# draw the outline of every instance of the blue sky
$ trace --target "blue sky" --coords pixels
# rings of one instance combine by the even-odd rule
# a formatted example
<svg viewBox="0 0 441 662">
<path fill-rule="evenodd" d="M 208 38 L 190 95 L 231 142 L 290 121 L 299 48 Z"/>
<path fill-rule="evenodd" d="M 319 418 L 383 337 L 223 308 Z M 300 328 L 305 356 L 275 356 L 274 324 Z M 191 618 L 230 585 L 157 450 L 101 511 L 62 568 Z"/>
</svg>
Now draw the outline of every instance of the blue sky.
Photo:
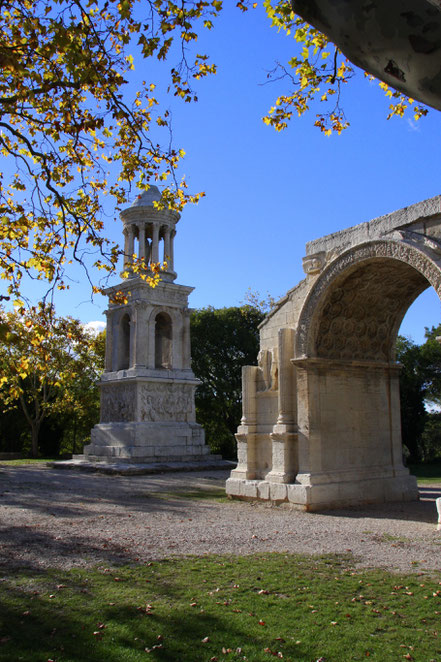
<svg viewBox="0 0 441 662">
<path fill-rule="evenodd" d="M 244 15 L 229 5 L 212 31 L 202 35 L 198 43 L 198 52 L 208 52 L 218 67 L 218 74 L 198 84 L 198 104 L 184 104 L 172 99 L 165 100 L 172 110 L 174 142 L 187 153 L 180 174 L 185 175 L 191 191 L 205 191 L 206 196 L 197 206 L 185 208 L 177 228 L 175 263 L 179 283 L 195 286 L 190 302 L 192 307 L 240 305 L 248 288 L 279 297 L 303 278 L 302 261 L 307 241 L 374 218 L 441 193 L 439 159 L 441 136 L 441 114 L 434 111 L 417 123 L 410 119 L 386 119 L 388 102 L 375 83 L 369 83 L 361 73 L 345 89 L 342 104 L 352 126 L 340 136 L 326 137 L 313 127 L 314 109 L 301 119 L 295 118 L 285 132 L 277 133 L 260 120 L 278 95 L 286 89 L 285 83 L 265 84 L 267 71 L 272 69 L 276 60 L 284 62 L 293 54 L 294 45 L 291 39 L 271 28 L 261 7 Z M 87 281 L 79 274 L 69 293 L 59 293 L 56 302 L 58 314 L 78 316 L 82 321 L 104 320 L 105 299 L 97 296 L 91 304 Z M 409 310 L 401 331 L 418 342 L 423 341 L 424 327 L 440 323 L 440 303 L 433 290 L 427 290 Z M 122 241 L 121 224 L 108 219 L 105 233 L 113 239 Z M 156 66 L 151 69 L 152 76 L 161 94 L 161 70 Z M 150 76 L 148 66 L 134 58 L 140 76 Z M 39 297 L 33 285 L 27 296 Z"/>
</svg>

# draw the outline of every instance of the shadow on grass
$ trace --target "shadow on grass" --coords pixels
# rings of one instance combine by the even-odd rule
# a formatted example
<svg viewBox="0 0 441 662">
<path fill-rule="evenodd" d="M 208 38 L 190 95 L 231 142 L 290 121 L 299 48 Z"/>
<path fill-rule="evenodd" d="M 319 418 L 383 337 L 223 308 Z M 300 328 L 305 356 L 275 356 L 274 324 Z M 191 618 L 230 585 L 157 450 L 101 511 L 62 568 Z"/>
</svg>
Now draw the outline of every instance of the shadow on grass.
<svg viewBox="0 0 441 662">
<path fill-rule="evenodd" d="M 13 579 L 1 578 L 0 586 L 0 660 L 8 660 L 70 662 L 112 662 L 150 660 L 169 662 L 207 662 L 216 653 L 216 660 L 231 658 L 235 659 L 262 660 L 267 659 L 269 645 L 278 643 L 263 628 L 255 625 L 259 619 L 253 612 L 232 620 L 229 601 L 209 599 L 206 610 L 198 606 L 191 606 L 191 588 L 184 584 L 181 577 L 173 578 L 173 561 L 163 561 L 158 571 L 166 570 L 167 578 L 147 579 L 145 569 L 123 570 L 119 577 L 117 568 L 109 568 L 99 573 L 95 571 L 45 572 L 35 573 L 23 572 L 15 573 Z M 299 656 L 300 648 L 292 642 L 284 643 L 284 656 L 290 659 L 305 660 L 310 658 Z M 154 591 L 149 586 L 150 581 L 154 582 Z M 251 650 L 251 657 L 242 657 Z M 200 586 L 194 589 L 200 596 Z"/>
<path fill-rule="evenodd" d="M 150 660 L 157 662 L 231 662 L 244 659 L 250 662 L 266 662 L 274 657 L 297 662 L 309 662 L 323 658 L 328 662 L 346 662 L 371 658 L 375 660 L 438 660 L 441 650 L 437 637 L 439 585 L 436 579 L 397 575 L 385 572 L 355 571 L 350 556 L 317 558 L 283 554 L 264 554 L 245 558 L 215 557 L 164 561 L 134 568 L 100 568 L 95 570 L 62 572 L 47 571 L 34 576 L 24 572 L 0 578 L 0 659 L 29 662 L 110 662 Z"/>
</svg>

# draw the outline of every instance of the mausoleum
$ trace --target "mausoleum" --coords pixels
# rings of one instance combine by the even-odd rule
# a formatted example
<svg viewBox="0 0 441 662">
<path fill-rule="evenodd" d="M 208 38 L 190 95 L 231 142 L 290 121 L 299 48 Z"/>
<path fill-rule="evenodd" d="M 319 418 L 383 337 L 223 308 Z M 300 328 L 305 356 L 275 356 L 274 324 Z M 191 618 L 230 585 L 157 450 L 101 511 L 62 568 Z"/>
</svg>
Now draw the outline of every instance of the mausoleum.
<svg viewBox="0 0 441 662">
<path fill-rule="evenodd" d="M 120 461 L 137 463 L 202 461 L 209 453 L 209 448 L 205 445 L 204 432 L 195 417 L 195 389 L 199 383 L 191 369 L 190 338 L 190 311 L 187 298 L 194 288 L 174 283 L 177 275 L 174 269 L 174 240 L 179 214 L 173 210 L 156 208 L 154 204 L 161 196 L 157 186 L 151 186 L 148 191 L 139 196 L 132 205 L 121 213 L 125 241 L 123 282 L 106 289 L 108 297 L 105 371 L 101 379 L 101 422 L 93 428 L 90 445 L 85 447 L 85 459 L 91 461 Z M 153 288 L 130 268 L 137 257 L 149 265 L 161 262 L 167 265 L 158 285 Z M 128 304 L 112 303 L 117 292 L 127 296 Z"/>
<path fill-rule="evenodd" d="M 441 195 L 399 211 L 308 243 L 302 265 L 307 277 L 279 301 L 261 325 L 258 365 L 243 368 L 243 416 L 237 435 L 238 463 L 227 482 L 227 493 L 232 497 L 290 503 L 300 509 L 313 510 L 364 503 L 418 499 L 416 480 L 403 465 L 400 416 L 399 377 L 400 367 L 395 360 L 395 344 L 400 324 L 409 307 L 422 291 L 431 286 L 441 297 Z"/>
</svg>

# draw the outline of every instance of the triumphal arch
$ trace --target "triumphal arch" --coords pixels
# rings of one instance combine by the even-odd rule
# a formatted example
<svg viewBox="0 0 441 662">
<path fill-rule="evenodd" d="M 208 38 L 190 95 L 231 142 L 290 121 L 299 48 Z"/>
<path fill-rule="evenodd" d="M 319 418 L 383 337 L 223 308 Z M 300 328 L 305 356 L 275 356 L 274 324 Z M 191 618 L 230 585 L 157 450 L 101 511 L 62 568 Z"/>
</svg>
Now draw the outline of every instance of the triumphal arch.
<svg viewBox="0 0 441 662">
<path fill-rule="evenodd" d="M 305 510 L 316 510 L 346 505 L 418 498 L 416 480 L 403 465 L 400 421 L 399 368 L 395 360 L 395 344 L 401 321 L 412 302 L 431 285 L 441 297 L 441 195 L 382 217 L 308 243 L 303 263 L 306 278 L 279 301 L 261 325 L 258 365 L 243 368 L 243 415 L 237 435 L 238 463 L 227 482 L 227 493 L 232 497 L 286 502 Z"/>
</svg>

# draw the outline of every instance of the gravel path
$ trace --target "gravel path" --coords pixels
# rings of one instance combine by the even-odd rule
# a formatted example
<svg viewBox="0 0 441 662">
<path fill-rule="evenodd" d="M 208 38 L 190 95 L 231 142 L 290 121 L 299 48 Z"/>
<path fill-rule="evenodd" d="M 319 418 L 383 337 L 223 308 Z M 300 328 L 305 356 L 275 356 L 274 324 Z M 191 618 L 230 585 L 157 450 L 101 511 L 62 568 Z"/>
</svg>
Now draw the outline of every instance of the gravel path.
<svg viewBox="0 0 441 662">
<path fill-rule="evenodd" d="M 174 555 L 195 555 L 232 553 L 240 555 L 271 551 L 316 554 L 352 553 L 360 566 L 387 568 L 402 571 L 441 570 L 441 531 L 437 531 L 434 499 L 441 494 L 441 487 L 422 488 L 420 502 L 404 504 L 386 504 L 309 514 L 284 507 L 258 503 L 183 498 L 179 492 L 222 488 L 229 472 L 223 470 L 136 476 L 110 476 L 36 467 L 0 467 L 0 567 L 27 567 L 35 569 L 47 567 L 66 568 L 106 564 L 142 562 Z"/>
</svg>

